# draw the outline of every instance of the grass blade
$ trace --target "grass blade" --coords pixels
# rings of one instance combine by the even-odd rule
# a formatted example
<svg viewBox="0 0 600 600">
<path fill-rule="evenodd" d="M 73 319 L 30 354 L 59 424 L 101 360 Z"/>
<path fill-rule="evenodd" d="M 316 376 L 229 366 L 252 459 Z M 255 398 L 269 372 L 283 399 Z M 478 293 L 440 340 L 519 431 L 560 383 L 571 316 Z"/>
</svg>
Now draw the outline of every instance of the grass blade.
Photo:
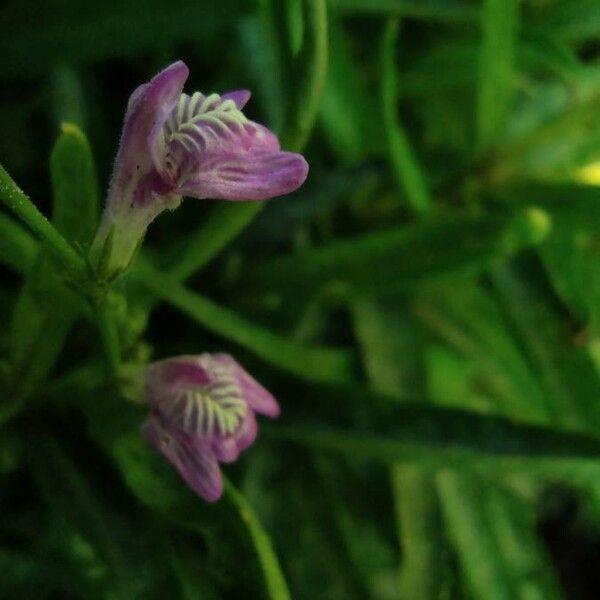
<svg viewBox="0 0 600 600">
<path fill-rule="evenodd" d="M 168 302 L 202 326 L 244 347 L 275 366 L 279 367 L 292 374 L 312 381 L 335 382 L 353 381 L 353 359 L 351 353 L 341 350 L 305 347 L 250 322 L 242 317 L 202 296 L 191 291 L 146 264 L 137 274 L 144 286 L 161 299 Z"/>
<path fill-rule="evenodd" d="M 477 116 L 478 144 L 480 152 L 488 151 L 499 134 L 503 131 L 513 95 L 515 79 L 514 69 L 519 26 L 519 0 L 484 0 L 482 19 L 482 43 L 480 56 Z"/>
<path fill-rule="evenodd" d="M 256 551 L 263 573 L 270 600 L 290 600 L 291 598 L 286 581 L 269 538 L 247 500 L 229 481 L 225 479 L 225 492 L 229 499 L 237 509 L 240 517 L 247 527 Z"/>
<path fill-rule="evenodd" d="M 400 24 L 399 19 L 391 19 L 385 24 L 380 43 L 381 95 L 384 127 L 387 135 L 389 160 L 398 186 L 404 193 L 411 208 L 415 213 L 424 213 L 430 211 L 432 203 L 427 187 L 424 174 L 412 149 L 411 144 L 397 114 L 398 108 L 398 81 L 395 60 L 395 54 Z"/>
</svg>

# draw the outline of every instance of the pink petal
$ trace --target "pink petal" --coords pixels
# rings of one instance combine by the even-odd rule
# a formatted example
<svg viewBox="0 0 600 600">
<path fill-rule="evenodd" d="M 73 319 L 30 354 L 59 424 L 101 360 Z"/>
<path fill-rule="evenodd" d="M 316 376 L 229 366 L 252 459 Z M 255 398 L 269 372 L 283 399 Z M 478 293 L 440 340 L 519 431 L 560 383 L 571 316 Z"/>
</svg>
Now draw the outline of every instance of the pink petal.
<svg viewBox="0 0 600 600">
<path fill-rule="evenodd" d="M 249 100 L 251 96 L 251 91 L 242 89 L 244 90 L 236 90 L 224 93 L 220 96 L 223 101 L 230 99 L 234 101 L 238 109 L 243 109 L 243 108 Z"/>
<path fill-rule="evenodd" d="M 280 408 L 276 400 L 271 393 L 267 390 L 252 377 L 231 355 L 223 353 L 217 353 L 212 355 L 213 360 L 220 362 L 229 366 L 234 369 L 236 378 L 241 388 L 243 396 L 252 410 L 273 418 L 279 416 L 280 412 Z"/>
<path fill-rule="evenodd" d="M 208 446 L 190 438 L 184 434 L 162 426 L 155 417 L 151 417 L 143 424 L 142 433 L 152 447 L 174 466 L 186 483 L 202 498 L 208 502 L 216 502 L 222 494 L 223 488 L 222 476 L 216 457 Z"/>
<path fill-rule="evenodd" d="M 184 183 L 178 191 L 183 195 L 204 199 L 243 200 L 264 200 L 292 192 L 303 184 L 308 174 L 308 165 L 301 155 L 288 152 L 256 152 L 215 152 L 201 156 L 197 174 Z"/>
<path fill-rule="evenodd" d="M 163 125 L 180 95 L 189 73 L 187 66 L 181 61 L 177 61 L 159 73 L 149 82 L 139 87 L 132 93 L 125 117 L 121 141 L 111 182 L 108 202 L 117 202 L 122 198 L 129 198 L 134 191 L 129 189 L 132 184 L 136 184 L 140 177 L 149 171 L 152 165 L 150 150 L 153 144 L 152 139 Z"/>
</svg>

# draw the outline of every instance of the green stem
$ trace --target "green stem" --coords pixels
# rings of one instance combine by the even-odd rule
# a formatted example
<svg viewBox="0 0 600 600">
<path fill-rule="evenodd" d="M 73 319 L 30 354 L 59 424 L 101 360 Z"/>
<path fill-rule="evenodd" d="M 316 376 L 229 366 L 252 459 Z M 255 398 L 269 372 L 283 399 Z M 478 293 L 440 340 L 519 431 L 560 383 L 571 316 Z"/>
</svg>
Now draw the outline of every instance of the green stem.
<svg viewBox="0 0 600 600">
<path fill-rule="evenodd" d="M 39 250 L 39 243 L 31 234 L 11 217 L 0 213 L 0 261 L 24 276 L 32 266 Z"/>
<path fill-rule="evenodd" d="M 78 280 L 86 273 L 86 264 L 84 260 L 65 239 L 50 223 L 18 186 L 2 166 L 0 164 L 0 200 L 26 224 L 42 241 L 46 242 L 47 246 L 68 272 Z"/>
<path fill-rule="evenodd" d="M 117 327 L 112 312 L 110 305 L 106 300 L 101 300 L 94 306 L 98 328 L 104 353 L 106 374 L 113 382 L 117 377 L 121 361 L 121 357 L 120 346 Z"/>
<path fill-rule="evenodd" d="M 273 600 L 291 600 L 290 593 L 276 554 L 269 538 L 247 500 L 233 485 L 229 480 L 224 479 L 225 494 L 237 509 L 242 520 L 247 527 L 258 557 L 264 576 L 269 598 Z"/>
</svg>

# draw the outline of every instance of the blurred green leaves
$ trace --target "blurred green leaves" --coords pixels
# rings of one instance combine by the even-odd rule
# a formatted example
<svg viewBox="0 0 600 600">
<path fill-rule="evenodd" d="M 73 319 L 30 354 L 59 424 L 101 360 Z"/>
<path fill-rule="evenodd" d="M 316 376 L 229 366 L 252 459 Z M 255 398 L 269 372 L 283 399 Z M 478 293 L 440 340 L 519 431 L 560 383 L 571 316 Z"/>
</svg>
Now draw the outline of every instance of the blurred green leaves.
<svg viewBox="0 0 600 600">
<path fill-rule="evenodd" d="M 565 478 L 574 482 L 592 482 L 597 476 L 597 462 L 600 451 L 600 442 L 597 438 L 550 429 L 512 423 L 507 419 L 447 409 L 406 405 L 394 411 L 382 431 L 356 431 L 319 424 L 277 425 L 265 427 L 270 436 L 303 444 L 311 447 L 382 462 L 417 461 L 430 467 L 472 465 L 483 469 L 496 468 L 501 472 L 528 472 L 553 479 Z"/>
<path fill-rule="evenodd" d="M 548 217 L 541 211 L 528 209 L 512 214 L 501 211 L 479 216 L 465 214 L 440 217 L 416 224 L 334 241 L 324 247 L 300 251 L 289 256 L 279 257 L 259 266 L 246 277 L 254 288 L 277 290 L 284 294 L 303 294 L 327 285 L 339 287 L 348 292 L 376 295 L 396 290 L 410 289 L 429 279 L 452 273 L 477 272 L 493 258 L 513 253 L 532 244 L 538 243 L 548 233 Z M 286 272 L 294 272 L 294 280 L 285 280 L 285 286 L 278 286 Z"/>
<path fill-rule="evenodd" d="M 362 74 L 356 67 L 341 21 L 334 11 L 329 17 L 328 29 L 329 33 L 329 62 L 326 81 L 320 108 L 320 121 L 327 140 L 334 150 L 338 159 L 345 164 L 356 164 L 364 160 L 368 152 L 379 146 L 375 140 L 377 120 L 373 118 L 366 122 L 362 118 L 367 105 L 372 100 L 366 90 Z"/>
<path fill-rule="evenodd" d="M 139 270 L 144 286 L 151 291 L 159 298 L 167 301 L 203 326 L 245 347 L 274 365 L 303 378 L 318 381 L 351 381 L 353 377 L 352 353 L 342 350 L 304 347 L 256 325 L 201 296 L 189 291 L 183 286 L 153 269 L 148 265 Z"/>
<path fill-rule="evenodd" d="M 160 24 L 160 36 L 163 47 L 181 40 L 202 40 L 206 43 L 213 41 L 221 33 L 228 30 L 226 17 L 233 11 L 246 10 L 240 3 L 227 0 L 216 7 L 186 0 L 177 0 L 166 7 L 162 2 L 135 1 L 124 4 L 115 0 L 99 3 L 82 1 L 52 0 L 39 6 L 17 3 L 8 3 L 3 6 L 0 16 L 7 34 L 4 38 L 4 60 L 0 71 L 3 75 L 13 76 L 25 73 L 40 74 L 53 65 L 63 62 L 72 62 L 75 56 L 78 63 L 83 63 L 116 57 L 133 56 L 156 47 L 156 26 Z M 38 27 L 40 22 L 46 25 L 42 28 Z"/>
<path fill-rule="evenodd" d="M 130 597 L 134 593 L 133 565 L 128 564 L 128 560 L 115 535 L 114 526 L 109 525 L 110 520 L 103 507 L 96 501 L 94 492 L 70 461 L 68 457 L 56 442 L 38 437 L 33 448 L 29 450 L 33 471 L 41 491 L 57 518 L 67 517 L 68 527 L 79 534 L 90 546 L 91 553 L 96 556 L 98 577 L 103 579 L 108 593 L 120 598 Z M 69 507 L 68 515 L 63 514 L 63 510 L 67 504 Z M 101 574 L 108 565 L 109 573 Z"/>
<path fill-rule="evenodd" d="M 418 213 L 423 213 L 431 210 L 431 201 L 423 172 L 415 157 L 406 133 L 397 115 L 397 99 L 399 85 L 397 79 L 397 70 L 395 62 L 396 43 L 401 23 L 396 19 L 390 19 L 385 24 L 381 39 L 380 46 L 381 89 L 383 122 L 388 141 L 388 150 L 393 172 L 399 186 L 404 192 L 412 210 Z"/>
<path fill-rule="evenodd" d="M 479 12 L 478 8 L 473 2 L 457 0 L 446 1 L 430 0 L 331 0 L 331 4 L 343 11 L 360 14 L 372 14 L 386 16 L 403 16 L 430 21 L 469 21 L 477 19 Z"/>
<path fill-rule="evenodd" d="M 53 224 L 75 247 L 84 248 L 90 244 L 96 229 L 99 211 L 98 186 L 90 145 L 82 131 L 75 124 L 63 123 L 61 127 L 61 134 L 56 143 L 50 158 L 50 168 L 53 190 Z"/>
<path fill-rule="evenodd" d="M 478 145 L 481 152 L 487 151 L 497 135 L 504 129 L 511 105 L 516 77 L 515 69 L 519 24 L 520 0 L 484 0 L 482 16 L 482 43 L 480 52 L 477 119 L 478 127 Z"/>
<path fill-rule="evenodd" d="M 22 273 L 28 271 L 33 263 L 37 252 L 37 242 L 11 218 L 1 213 L 0 214 L 0 257 L 2 262 L 14 270 Z"/>
<path fill-rule="evenodd" d="M 444 577 L 444 543 L 442 535 L 439 503 L 435 491 L 435 485 L 431 470 L 416 464 L 395 463 L 391 468 L 391 479 L 402 560 L 399 575 L 399 593 L 401 597 L 439 598 L 442 589 Z M 401 301 L 383 303 L 360 299 L 354 301 L 352 311 L 365 365 L 372 387 L 379 392 L 389 394 L 397 402 L 409 394 L 425 395 L 425 385 L 421 335 L 417 325 L 406 316 L 405 312 L 398 310 Z"/>
<path fill-rule="evenodd" d="M 3 51 L 0 118 L 6 131 L 3 160 L 16 180 L 0 172 L 0 197 L 14 214 L 0 213 L 0 263 L 11 272 L 0 290 L 0 316 L 7 325 L 0 338 L 0 383 L 5 399 L 28 398 L 27 404 L 3 405 L 3 425 L 0 539 L 1 596 L 160 598 L 360 598 L 560 598 L 572 585 L 574 556 L 565 556 L 539 535 L 540 523 L 557 512 L 565 539 L 572 533 L 560 503 L 570 493 L 587 528 L 599 521 L 600 280 L 598 273 L 600 210 L 598 186 L 575 183 L 592 180 L 600 159 L 597 1 L 540 2 L 447 0 L 249 0 L 104 3 L 52 0 L 37 7 L 10 0 L 0 8 Z M 153 224 L 135 267 L 112 288 L 104 311 L 95 316 L 73 285 L 73 275 L 87 270 L 82 258 L 96 225 L 98 193 L 94 157 L 104 182 L 110 171 L 125 99 L 137 82 L 177 57 L 187 61 L 202 92 L 248 86 L 255 93 L 251 117 L 276 129 L 285 148 L 305 152 L 312 168 L 306 187 L 295 196 L 264 204 L 187 205 Z M 114 385 L 120 368 L 165 355 L 211 351 L 240 352 L 283 406 L 282 420 L 262 427 L 259 441 L 237 466 L 228 466 L 227 493 L 217 505 L 203 504 L 138 434 L 145 410 L 125 403 Z M 56 124 L 66 119 L 87 129 L 95 151 L 77 126 L 65 124 L 51 154 L 49 187 L 45 161 Z M 102 320 L 101 337 L 80 322 L 83 314 Z M 100 363 L 101 338 L 112 364 L 109 378 Z M 31 204 L 15 181 L 36 199 Z"/>
</svg>

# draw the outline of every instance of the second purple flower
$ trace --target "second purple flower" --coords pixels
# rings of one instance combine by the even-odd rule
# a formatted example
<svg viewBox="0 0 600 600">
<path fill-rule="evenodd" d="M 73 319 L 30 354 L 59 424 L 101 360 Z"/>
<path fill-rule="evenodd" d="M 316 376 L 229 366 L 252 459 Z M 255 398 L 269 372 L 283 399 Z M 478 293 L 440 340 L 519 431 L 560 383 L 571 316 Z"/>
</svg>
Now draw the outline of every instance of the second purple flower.
<svg viewBox="0 0 600 600">
<path fill-rule="evenodd" d="M 218 462 L 229 463 L 235 461 L 244 450 L 254 442 L 257 432 L 256 412 L 274 418 L 281 412 L 275 398 L 250 375 L 229 354 L 205 354 L 197 356 L 185 355 L 152 363 L 144 369 L 142 380 L 143 399 L 150 407 L 151 413 L 143 427 L 143 433 L 152 446 L 172 464 L 190 487 L 206 501 L 216 501 L 222 493 L 223 483 Z"/>
</svg>

